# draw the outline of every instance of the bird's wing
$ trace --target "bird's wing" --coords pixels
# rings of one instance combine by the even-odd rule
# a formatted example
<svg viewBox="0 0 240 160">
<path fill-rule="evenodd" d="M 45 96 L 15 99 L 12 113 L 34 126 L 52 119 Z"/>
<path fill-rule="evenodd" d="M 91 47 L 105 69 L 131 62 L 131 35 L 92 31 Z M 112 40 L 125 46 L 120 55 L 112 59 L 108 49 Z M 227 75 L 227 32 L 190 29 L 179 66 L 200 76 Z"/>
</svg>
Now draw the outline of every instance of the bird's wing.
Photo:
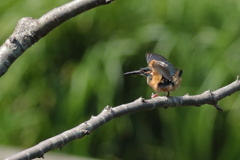
<svg viewBox="0 0 240 160">
<path fill-rule="evenodd" d="M 162 61 L 162 62 L 167 61 L 167 59 L 160 55 L 151 53 L 149 52 L 146 53 L 146 59 L 148 64 L 151 60 Z"/>
<path fill-rule="evenodd" d="M 146 55 L 146 59 L 149 64 L 152 60 L 154 60 L 152 64 L 152 67 L 155 69 L 166 78 L 171 81 L 171 77 L 174 75 L 175 71 L 175 69 L 171 63 L 167 61 L 167 59 L 160 55 L 155 54 L 147 52 Z"/>
</svg>

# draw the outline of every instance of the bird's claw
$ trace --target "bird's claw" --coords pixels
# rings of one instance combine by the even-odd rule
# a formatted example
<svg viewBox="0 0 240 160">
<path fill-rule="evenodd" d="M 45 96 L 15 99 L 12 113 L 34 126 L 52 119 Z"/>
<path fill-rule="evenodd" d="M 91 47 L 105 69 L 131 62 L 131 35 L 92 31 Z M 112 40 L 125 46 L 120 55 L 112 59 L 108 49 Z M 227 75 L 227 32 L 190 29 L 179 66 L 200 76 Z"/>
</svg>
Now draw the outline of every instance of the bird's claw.
<svg viewBox="0 0 240 160">
<path fill-rule="evenodd" d="M 151 98 L 154 98 L 158 96 L 158 93 L 154 94 L 155 93 L 152 93 Z"/>
</svg>

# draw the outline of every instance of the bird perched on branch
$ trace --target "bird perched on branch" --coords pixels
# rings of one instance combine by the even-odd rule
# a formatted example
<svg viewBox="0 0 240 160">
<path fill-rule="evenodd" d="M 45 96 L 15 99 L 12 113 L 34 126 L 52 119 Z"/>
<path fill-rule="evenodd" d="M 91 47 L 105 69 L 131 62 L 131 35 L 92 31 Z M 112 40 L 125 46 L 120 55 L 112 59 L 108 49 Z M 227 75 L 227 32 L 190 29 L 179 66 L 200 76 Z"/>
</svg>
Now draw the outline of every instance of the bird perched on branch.
<svg viewBox="0 0 240 160">
<path fill-rule="evenodd" d="M 182 80 L 181 76 L 182 76 L 183 71 L 180 69 L 179 71 L 176 67 L 176 70 L 171 63 L 167 61 L 167 59 L 160 55 L 147 52 L 146 54 L 146 58 L 148 65 L 149 66 L 145 68 L 141 68 L 141 69 L 137 71 L 133 71 L 125 73 L 123 74 L 126 75 L 135 75 L 133 74 L 142 75 L 146 77 L 147 77 L 147 81 L 148 85 L 157 93 L 150 96 L 153 98 L 158 96 L 159 92 L 167 92 L 167 97 L 169 97 L 171 91 L 178 89 Z"/>
</svg>

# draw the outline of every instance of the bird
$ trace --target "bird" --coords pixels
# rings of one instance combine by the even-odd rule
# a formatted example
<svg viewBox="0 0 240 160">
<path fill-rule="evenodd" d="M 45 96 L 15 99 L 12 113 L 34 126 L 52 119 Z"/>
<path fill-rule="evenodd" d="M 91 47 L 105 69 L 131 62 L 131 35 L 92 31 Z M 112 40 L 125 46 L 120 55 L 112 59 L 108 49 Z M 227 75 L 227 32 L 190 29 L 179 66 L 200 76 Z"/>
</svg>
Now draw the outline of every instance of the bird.
<svg viewBox="0 0 240 160">
<path fill-rule="evenodd" d="M 124 73 L 124 75 L 141 75 L 147 77 L 147 84 L 157 93 L 153 94 L 153 92 L 151 98 L 154 98 L 158 96 L 159 92 L 167 92 L 167 97 L 169 97 L 171 91 L 174 91 L 179 88 L 182 78 L 183 70 L 176 68 L 174 68 L 172 64 L 164 57 L 158 54 L 155 54 L 150 52 L 146 52 L 146 60 L 148 64 L 148 67 L 142 68 L 136 71 L 133 71 Z"/>
</svg>

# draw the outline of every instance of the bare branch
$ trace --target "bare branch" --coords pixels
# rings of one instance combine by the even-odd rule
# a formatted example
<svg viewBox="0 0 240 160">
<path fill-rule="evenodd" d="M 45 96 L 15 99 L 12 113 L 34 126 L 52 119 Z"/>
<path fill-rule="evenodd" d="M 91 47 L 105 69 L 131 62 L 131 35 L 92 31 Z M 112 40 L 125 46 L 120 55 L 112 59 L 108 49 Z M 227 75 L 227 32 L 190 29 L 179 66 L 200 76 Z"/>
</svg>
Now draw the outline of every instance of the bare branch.
<svg viewBox="0 0 240 160">
<path fill-rule="evenodd" d="M 141 97 L 133 102 L 114 107 L 113 108 L 108 106 L 104 108 L 104 109 L 100 114 L 96 116 L 92 116 L 91 119 L 85 122 L 74 128 L 64 132 L 56 136 L 46 140 L 34 146 L 8 158 L 5 160 L 23 159 L 27 159 L 29 160 L 34 158 L 41 157 L 47 152 L 56 148 L 61 148 L 68 143 L 76 139 L 81 138 L 87 135 L 107 122 L 115 118 L 128 114 L 144 110 L 151 110 L 157 108 L 179 107 L 182 106 L 200 106 L 204 104 L 209 104 L 215 106 L 221 112 L 221 108 L 217 105 L 217 102 L 227 96 L 228 96 L 237 91 L 240 90 L 240 82 L 237 78 L 237 80 L 228 85 L 213 92 L 209 90 L 199 95 L 195 95 L 191 96 L 187 94 L 181 97 L 167 97 L 163 96 L 154 98 L 155 99 L 146 100 Z"/>
<path fill-rule="evenodd" d="M 34 19 L 30 17 L 25 17 L 19 20 L 15 29 L 11 36 L 6 40 L 2 46 L 0 46 L 0 76 L 6 73 L 11 64 L 23 53 L 36 42 L 47 34 L 52 30 L 67 20 L 77 15 L 95 7 L 109 3 L 114 0 L 75 0 L 70 2 L 52 10 L 44 15 L 38 19 Z"/>
</svg>

